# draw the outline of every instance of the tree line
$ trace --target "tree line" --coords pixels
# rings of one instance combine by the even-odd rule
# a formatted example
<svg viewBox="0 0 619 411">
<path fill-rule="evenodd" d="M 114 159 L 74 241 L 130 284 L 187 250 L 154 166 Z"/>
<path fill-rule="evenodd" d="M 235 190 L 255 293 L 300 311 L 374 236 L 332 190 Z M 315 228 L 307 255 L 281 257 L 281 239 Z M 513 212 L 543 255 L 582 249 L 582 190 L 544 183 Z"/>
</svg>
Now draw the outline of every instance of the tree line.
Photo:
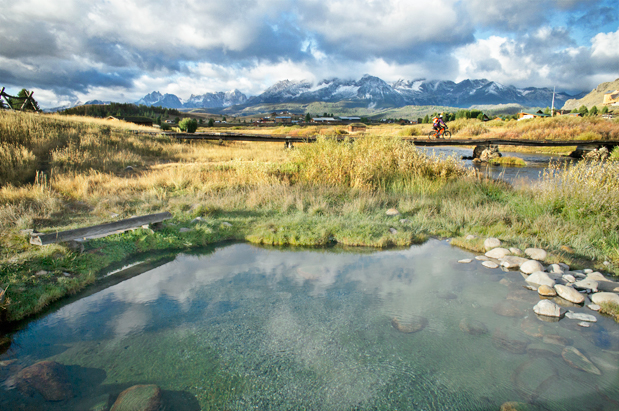
<svg viewBox="0 0 619 411">
<path fill-rule="evenodd" d="M 111 104 L 84 105 L 63 110 L 60 114 L 88 116 L 103 118 L 111 116 L 122 118 L 131 117 L 145 117 L 153 119 L 154 122 L 161 123 L 161 119 L 171 116 L 181 116 L 181 112 L 175 109 L 172 109 L 142 105 L 137 105 L 129 103 L 109 103 Z"/>
</svg>

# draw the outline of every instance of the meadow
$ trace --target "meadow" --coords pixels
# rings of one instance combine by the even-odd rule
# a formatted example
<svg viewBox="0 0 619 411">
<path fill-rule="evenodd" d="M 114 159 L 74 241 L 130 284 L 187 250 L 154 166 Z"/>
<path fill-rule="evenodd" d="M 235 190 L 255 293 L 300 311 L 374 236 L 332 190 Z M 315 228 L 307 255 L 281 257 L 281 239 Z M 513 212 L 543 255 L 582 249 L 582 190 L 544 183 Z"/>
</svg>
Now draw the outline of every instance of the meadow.
<svg viewBox="0 0 619 411">
<path fill-rule="evenodd" d="M 297 144 L 289 151 L 280 143 L 178 141 L 163 135 L 139 134 L 151 129 L 125 123 L 82 117 L 0 112 L 0 286 L 8 291 L 0 302 L 3 321 L 17 320 L 43 310 L 47 305 L 96 281 L 110 265 L 131 258 L 147 258 L 156 251 L 180 251 L 225 240 L 246 241 L 261 244 L 322 247 L 337 243 L 352 246 L 395 247 L 419 243 L 431 237 L 450 238 L 455 245 L 481 252 L 484 237 L 493 236 L 514 247 L 543 247 L 550 252 L 549 262 L 566 262 L 576 268 L 588 266 L 619 275 L 619 161 L 580 163 L 549 168 L 537 186 L 515 188 L 473 173 L 457 159 L 424 155 L 401 137 L 426 134 L 429 125 L 385 125 L 369 127 L 363 138 L 338 143 L 329 137 L 347 135 L 343 127 L 289 127 L 255 130 L 251 133 L 322 136 L 316 144 Z M 458 120 L 449 124 L 457 139 L 478 135 L 529 138 L 619 139 L 619 124 L 596 118 L 565 118 L 513 121 Z M 38 247 L 28 244 L 30 232 L 54 232 L 169 210 L 175 217 L 157 230 L 144 229 L 86 242 L 82 251 L 65 244 Z M 390 218 L 385 212 L 395 207 L 401 215 Z M 479 237 L 473 241 L 464 240 L 469 233 Z"/>
</svg>

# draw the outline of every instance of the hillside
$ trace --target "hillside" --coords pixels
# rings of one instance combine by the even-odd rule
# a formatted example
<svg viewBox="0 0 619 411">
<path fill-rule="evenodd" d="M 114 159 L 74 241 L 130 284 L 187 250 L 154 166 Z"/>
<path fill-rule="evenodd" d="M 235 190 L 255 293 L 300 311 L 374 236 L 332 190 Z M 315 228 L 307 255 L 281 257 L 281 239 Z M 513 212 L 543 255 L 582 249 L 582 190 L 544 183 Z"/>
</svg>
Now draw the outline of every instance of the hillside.
<svg viewBox="0 0 619 411">
<path fill-rule="evenodd" d="M 600 84 L 588 94 L 580 99 L 570 99 L 566 101 L 562 108 L 562 109 L 567 110 L 571 110 L 575 108 L 578 108 L 584 105 L 589 109 L 595 106 L 601 108 L 604 94 L 609 91 L 619 90 L 619 78 L 611 82 L 606 82 Z"/>
</svg>

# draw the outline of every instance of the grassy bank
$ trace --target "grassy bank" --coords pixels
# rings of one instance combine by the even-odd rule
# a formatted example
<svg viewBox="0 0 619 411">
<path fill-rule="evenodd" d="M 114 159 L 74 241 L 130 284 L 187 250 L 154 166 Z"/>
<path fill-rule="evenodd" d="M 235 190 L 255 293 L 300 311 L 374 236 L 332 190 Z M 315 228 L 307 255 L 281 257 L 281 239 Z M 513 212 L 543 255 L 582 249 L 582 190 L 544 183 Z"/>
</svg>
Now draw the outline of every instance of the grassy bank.
<svg viewBox="0 0 619 411">
<path fill-rule="evenodd" d="M 314 144 L 297 144 L 295 150 L 283 150 L 283 144 L 180 142 L 163 137 L 128 133 L 129 125 L 72 118 L 0 112 L 0 130 L 4 153 L 11 153 L 12 167 L 0 169 L 0 211 L 0 286 L 7 288 L 3 314 L 6 320 L 15 320 L 42 310 L 46 305 L 95 281 L 110 264 L 155 250 L 181 250 L 229 239 L 268 244 L 323 246 L 335 243 L 381 247 L 404 246 L 423 241 L 431 236 L 451 237 L 456 244 L 481 251 L 482 237 L 495 236 L 516 247 L 541 246 L 552 252 L 550 260 L 608 270 L 601 262 L 611 261 L 610 271 L 619 274 L 619 188 L 616 182 L 619 163 L 594 163 L 550 169 L 539 186 L 516 190 L 509 186 L 472 175 L 455 159 L 428 157 L 400 139 L 402 126 L 371 129 L 363 140 L 338 144 L 326 137 Z M 160 211 L 170 211 L 175 217 L 158 231 L 144 229 L 87 242 L 82 253 L 63 244 L 41 247 L 29 246 L 27 229 L 45 232 L 77 228 Z M 401 215 L 389 218 L 385 213 L 388 208 L 397 208 Z M 464 241 L 466 234 L 477 234 L 480 240 Z"/>
</svg>

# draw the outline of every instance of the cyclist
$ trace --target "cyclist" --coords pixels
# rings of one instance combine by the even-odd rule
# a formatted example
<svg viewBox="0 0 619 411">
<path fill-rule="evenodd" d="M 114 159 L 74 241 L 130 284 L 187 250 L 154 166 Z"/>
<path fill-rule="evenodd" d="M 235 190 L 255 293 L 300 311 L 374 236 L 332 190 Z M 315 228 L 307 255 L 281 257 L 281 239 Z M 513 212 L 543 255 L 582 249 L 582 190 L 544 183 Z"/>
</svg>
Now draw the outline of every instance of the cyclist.
<svg viewBox="0 0 619 411">
<path fill-rule="evenodd" d="M 444 121 L 443 120 L 443 116 L 442 114 L 437 117 L 433 117 L 433 127 L 436 132 L 437 138 L 440 138 L 441 136 L 444 132 L 447 127 Z"/>
</svg>

